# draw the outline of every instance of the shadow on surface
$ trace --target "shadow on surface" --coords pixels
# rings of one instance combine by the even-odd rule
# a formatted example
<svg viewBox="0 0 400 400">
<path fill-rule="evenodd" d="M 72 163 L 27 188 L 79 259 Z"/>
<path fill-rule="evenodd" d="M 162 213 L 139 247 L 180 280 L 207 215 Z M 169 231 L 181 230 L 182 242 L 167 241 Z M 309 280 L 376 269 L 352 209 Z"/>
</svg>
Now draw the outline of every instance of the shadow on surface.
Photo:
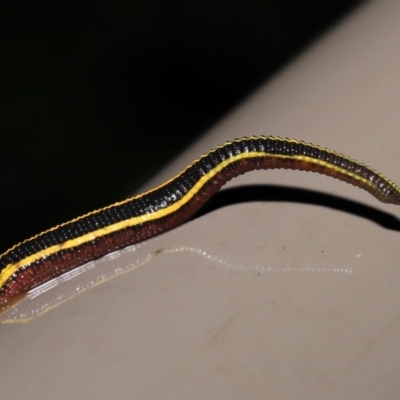
<svg viewBox="0 0 400 400">
<path fill-rule="evenodd" d="M 86 2 L 71 0 L 67 3 L 53 2 L 45 6 L 30 2 L 1 2 L 2 59 L 7 61 L 0 64 L 1 93 L 4 99 L 0 111 L 0 186 L 2 190 L 0 214 L 0 253 L 22 240 L 83 214 L 127 197 L 262 84 L 271 78 L 325 33 L 365 3 L 361 0 L 249 0 L 188 2 L 180 0 L 150 2 L 118 0 L 111 2 Z"/>
<path fill-rule="evenodd" d="M 322 206 L 358 216 L 362 218 L 367 219 L 389 230 L 400 231 L 400 219 L 392 214 L 350 199 L 335 196 L 322 192 L 305 189 L 275 185 L 251 185 L 227 189 L 219 192 L 196 214 L 196 218 L 226 206 L 231 205 L 250 202 L 284 202 L 299 203 Z"/>
</svg>

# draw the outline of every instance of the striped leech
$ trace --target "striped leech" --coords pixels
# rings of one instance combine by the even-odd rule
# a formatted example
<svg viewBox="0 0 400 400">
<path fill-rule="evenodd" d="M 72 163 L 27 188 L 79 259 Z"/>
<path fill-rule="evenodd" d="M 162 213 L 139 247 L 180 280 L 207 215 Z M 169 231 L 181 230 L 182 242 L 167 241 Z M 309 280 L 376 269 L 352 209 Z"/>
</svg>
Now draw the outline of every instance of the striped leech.
<svg viewBox="0 0 400 400">
<path fill-rule="evenodd" d="M 6 303 L 12 298 L 52 279 L 70 270 L 122 248 L 145 240 L 167 231 L 189 220 L 203 204 L 229 180 L 248 171 L 263 169 L 288 169 L 317 172 L 349 183 L 367 191 L 382 202 L 400 205 L 400 189 L 383 175 L 367 166 L 341 154 L 318 146 L 293 139 L 260 136 L 238 139 L 224 144 L 197 159 L 178 175 L 152 190 L 87 214 L 41 233 L 14 246 L 0 256 L 0 304 Z"/>
</svg>

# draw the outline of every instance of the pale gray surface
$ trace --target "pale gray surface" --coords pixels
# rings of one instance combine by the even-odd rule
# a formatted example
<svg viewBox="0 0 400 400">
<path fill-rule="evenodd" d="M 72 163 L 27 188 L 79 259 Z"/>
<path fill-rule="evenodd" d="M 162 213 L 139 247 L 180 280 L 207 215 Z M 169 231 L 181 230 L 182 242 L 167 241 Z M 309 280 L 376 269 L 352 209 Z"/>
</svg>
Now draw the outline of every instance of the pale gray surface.
<svg viewBox="0 0 400 400">
<path fill-rule="evenodd" d="M 133 270 L 86 292 L 27 323 L 1 326 L 1 393 L 3 398 L 24 399 L 119 398 L 164 399 L 397 399 L 400 391 L 400 313 L 399 232 L 386 229 L 369 219 L 318 205 L 260 201 L 233 205 L 216 210 L 177 229 L 96 264 L 94 268 L 9 312 L 9 318 L 18 318 L 58 296 L 65 298 L 101 276 L 113 275 L 112 271 L 129 267 Z M 152 182 L 149 187 L 171 177 L 200 154 L 227 140 L 246 135 L 270 134 L 300 138 L 342 152 L 373 166 L 399 184 L 400 80 L 400 2 L 375 2 L 367 5 L 321 41 L 258 92 Z M 231 182 L 229 186 L 256 184 L 279 184 L 316 190 L 360 202 L 399 217 L 400 208 L 382 204 L 365 192 L 338 181 L 317 175 L 290 171 L 263 171 L 248 174 Z"/>
</svg>

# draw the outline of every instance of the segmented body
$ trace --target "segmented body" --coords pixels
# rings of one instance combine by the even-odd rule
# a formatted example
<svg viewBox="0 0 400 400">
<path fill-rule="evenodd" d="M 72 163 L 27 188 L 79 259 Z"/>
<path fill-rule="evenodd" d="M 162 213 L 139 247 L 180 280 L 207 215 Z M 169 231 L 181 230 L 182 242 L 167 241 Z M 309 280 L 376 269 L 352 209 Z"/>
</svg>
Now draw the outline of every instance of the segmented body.
<svg viewBox="0 0 400 400">
<path fill-rule="evenodd" d="M 368 191 L 380 201 L 400 205 L 400 189 L 392 182 L 376 171 L 354 160 L 333 151 L 299 141 L 274 137 L 250 137 L 229 142 L 202 156 L 174 178 L 150 191 L 85 215 L 46 231 L 15 246 L 0 256 L 0 305 L 12 297 L 35 287 L 72 269 L 117 250 L 144 240 L 176 227 L 186 221 L 217 191 L 230 179 L 251 170 L 283 168 L 316 172 L 345 181 Z"/>
</svg>

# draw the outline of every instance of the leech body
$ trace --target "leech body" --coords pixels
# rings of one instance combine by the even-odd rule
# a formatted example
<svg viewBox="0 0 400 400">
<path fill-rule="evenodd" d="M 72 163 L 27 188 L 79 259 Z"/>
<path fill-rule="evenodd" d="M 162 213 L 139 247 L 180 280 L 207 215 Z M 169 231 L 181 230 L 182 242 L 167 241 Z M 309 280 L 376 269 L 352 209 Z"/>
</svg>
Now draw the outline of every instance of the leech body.
<svg viewBox="0 0 400 400">
<path fill-rule="evenodd" d="M 102 209 L 95 211 L 46 231 L 15 246 L 0 256 L 0 305 L 16 295 L 25 292 L 72 269 L 117 250 L 142 241 L 167 231 L 185 222 L 217 191 L 230 179 L 251 170 L 283 168 L 316 172 L 342 180 L 366 190 L 382 202 L 400 205 L 400 188 L 379 173 L 361 163 L 329 150 L 299 141 L 272 137 L 249 137 L 229 142 L 202 156 L 178 175 L 155 189 Z"/>
</svg>

